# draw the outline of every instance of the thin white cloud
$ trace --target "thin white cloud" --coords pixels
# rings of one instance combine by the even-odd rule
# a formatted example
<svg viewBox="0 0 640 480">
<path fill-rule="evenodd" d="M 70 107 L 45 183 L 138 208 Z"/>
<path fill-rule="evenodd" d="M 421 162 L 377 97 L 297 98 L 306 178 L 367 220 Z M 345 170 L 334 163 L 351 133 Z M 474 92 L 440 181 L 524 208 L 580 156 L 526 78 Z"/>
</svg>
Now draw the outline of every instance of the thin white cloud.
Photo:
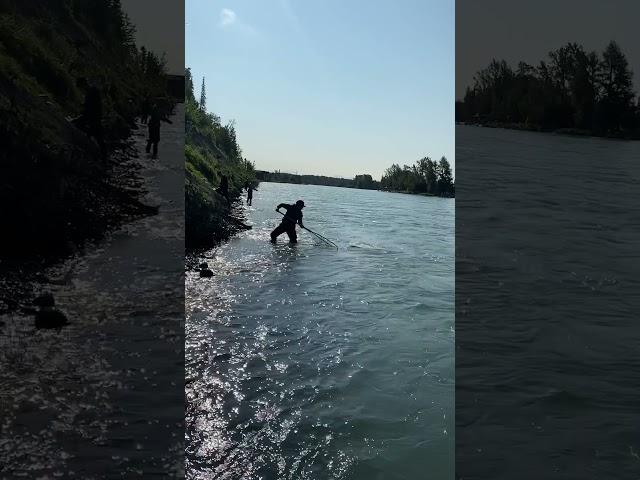
<svg viewBox="0 0 640 480">
<path fill-rule="evenodd" d="M 232 10 L 225 8 L 223 8 L 220 13 L 220 27 L 227 27 L 232 25 L 236 23 L 237 17 L 236 13 Z"/>
<path fill-rule="evenodd" d="M 219 26 L 226 30 L 233 30 L 241 33 L 247 36 L 253 37 L 258 36 L 258 31 L 251 26 L 241 21 L 238 17 L 235 11 L 227 8 L 223 8 L 220 12 L 219 19 Z"/>
</svg>

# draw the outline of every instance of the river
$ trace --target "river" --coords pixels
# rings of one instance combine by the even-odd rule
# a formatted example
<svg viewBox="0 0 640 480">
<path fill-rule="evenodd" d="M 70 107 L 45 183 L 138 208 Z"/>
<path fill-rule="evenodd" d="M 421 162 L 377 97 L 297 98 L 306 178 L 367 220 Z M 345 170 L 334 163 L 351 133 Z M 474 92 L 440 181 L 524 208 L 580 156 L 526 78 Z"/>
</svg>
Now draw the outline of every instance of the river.
<svg viewBox="0 0 640 480">
<path fill-rule="evenodd" d="M 201 278 L 195 269 L 186 273 L 186 466 L 188 479 L 359 479 L 454 478 L 454 200 L 448 199 L 321 186 L 261 183 L 246 214 L 253 228 L 190 261 L 207 261 L 214 272 L 213 278 Z M 281 217 L 274 210 L 278 202 L 292 203 L 301 197 L 306 203 L 304 225 L 336 242 L 337 250 L 304 231 L 299 232 L 299 243 L 293 247 L 283 235 L 274 246 L 267 239 Z"/>
<path fill-rule="evenodd" d="M 640 145 L 634 142 L 462 126 L 456 126 L 457 189 L 456 195 L 456 475 L 462 478 L 531 479 L 637 478 L 639 461 L 638 390 L 640 383 L 640 331 L 636 314 L 640 309 L 638 235 L 640 212 Z"/>
</svg>

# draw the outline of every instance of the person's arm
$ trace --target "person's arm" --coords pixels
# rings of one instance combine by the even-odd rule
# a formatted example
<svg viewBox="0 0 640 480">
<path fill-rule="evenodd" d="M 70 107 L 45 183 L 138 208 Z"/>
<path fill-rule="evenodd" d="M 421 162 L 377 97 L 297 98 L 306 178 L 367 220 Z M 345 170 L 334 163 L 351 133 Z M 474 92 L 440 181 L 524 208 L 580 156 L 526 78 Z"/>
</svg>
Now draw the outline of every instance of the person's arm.
<svg viewBox="0 0 640 480">
<path fill-rule="evenodd" d="M 300 212 L 300 216 L 298 222 L 298 223 L 301 228 L 305 228 L 303 224 L 302 218 L 303 220 L 303 216 L 302 212 Z"/>
<path fill-rule="evenodd" d="M 288 209 L 288 205 L 283 203 L 279 204 L 276 208 L 276 211 L 279 211 L 280 208 L 284 208 Z"/>
</svg>

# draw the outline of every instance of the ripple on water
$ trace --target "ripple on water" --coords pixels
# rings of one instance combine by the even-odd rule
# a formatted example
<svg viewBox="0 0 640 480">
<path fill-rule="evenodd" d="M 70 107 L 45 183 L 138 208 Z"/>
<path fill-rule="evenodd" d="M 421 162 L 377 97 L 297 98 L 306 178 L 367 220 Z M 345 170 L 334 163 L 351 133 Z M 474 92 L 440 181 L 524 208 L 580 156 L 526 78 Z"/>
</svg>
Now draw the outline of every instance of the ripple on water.
<svg viewBox="0 0 640 480">
<path fill-rule="evenodd" d="M 419 478 L 426 469 L 452 472 L 452 437 L 443 432 L 452 431 L 453 386 L 453 202 L 448 200 L 338 189 L 263 183 L 254 195 L 254 205 L 247 214 L 254 227 L 205 256 L 215 276 L 202 280 L 195 271 L 186 273 L 187 440 L 186 461 L 189 478 L 246 478 L 319 479 Z M 305 218 L 310 227 L 337 242 L 341 249 L 329 249 L 307 232 L 300 232 L 300 243 L 292 247 L 282 240 L 274 246 L 267 241 L 270 230 L 277 224 L 272 205 L 301 196 L 306 200 Z M 402 229 L 403 222 L 416 222 L 415 214 L 403 216 L 409 210 L 439 226 L 437 231 Z M 384 221 L 392 210 L 401 226 L 390 228 Z M 335 204 L 324 202 L 327 193 L 338 197 Z M 349 195 L 364 195 L 367 199 L 353 199 Z M 402 452 L 415 452 L 410 458 Z"/>
</svg>

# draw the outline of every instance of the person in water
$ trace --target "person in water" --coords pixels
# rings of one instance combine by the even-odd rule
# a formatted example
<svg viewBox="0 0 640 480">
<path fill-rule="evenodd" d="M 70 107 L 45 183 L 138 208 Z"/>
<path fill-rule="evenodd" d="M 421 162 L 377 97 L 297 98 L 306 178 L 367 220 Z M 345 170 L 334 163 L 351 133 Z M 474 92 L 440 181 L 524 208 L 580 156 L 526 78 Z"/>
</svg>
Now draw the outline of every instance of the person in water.
<svg viewBox="0 0 640 480">
<path fill-rule="evenodd" d="M 253 189 L 251 185 L 248 185 L 247 190 L 247 205 L 251 206 L 252 205 Z"/>
<path fill-rule="evenodd" d="M 151 108 L 150 115 L 148 121 L 148 138 L 146 148 L 146 153 L 150 153 L 152 145 L 153 149 L 152 158 L 156 160 L 158 152 L 158 144 L 160 140 L 160 127 L 161 121 L 172 123 L 166 116 L 162 114 L 158 104 L 154 103 Z"/>
<path fill-rule="evenodd" d="M 303 217 L 302 210 L 305 206 L 303 200 L 298 200 L 295 204 L 291 205 L 282 203 L 276 207 L 276 211 L 280 212 L 280 208 L 286 208 L 286 213 L 283 218 L 281 224 L 270 233 L 272 243 L 276 242 L 277 237 L 283 233 L 287 233 L 291 243 L 297 243 L 296 222 L 301 228 L 305 228 L 302 222 Z"/>
</svg>

